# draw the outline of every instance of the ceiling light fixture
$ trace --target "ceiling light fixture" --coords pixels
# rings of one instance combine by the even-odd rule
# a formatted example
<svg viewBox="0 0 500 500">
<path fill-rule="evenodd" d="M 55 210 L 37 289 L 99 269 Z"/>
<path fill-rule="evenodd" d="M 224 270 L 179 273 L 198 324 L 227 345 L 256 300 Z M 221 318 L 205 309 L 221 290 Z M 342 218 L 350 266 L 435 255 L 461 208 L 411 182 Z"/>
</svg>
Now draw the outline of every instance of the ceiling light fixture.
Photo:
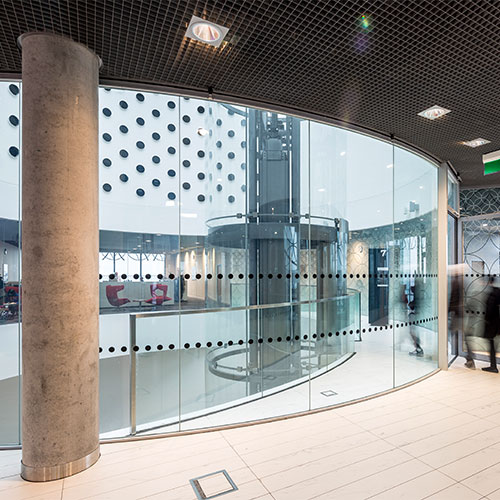
<svg viewBox="0 0 500 500">
<path fill-rule="evenodd" d="M 229 30 L 229 28 L 224 27 L 195 16 L 192 16 L 191 20 L 188 26 L 185 36 L 192 39 L 211 45 L 215 47 L 219 47 L 224 39 L 224 38 Z"/>
<path fill-rule="evenodd" d="M 197 129 L 197 131 L 198 135 L 202 136 L 206 136 L 209 132 L 204 128 L 201 127 Z"/>
<path fill-rule="evenodd" d="M 461 142 L 461 144 L 474 148 L 490 143 L 491 141 L 481 138 L 477 138 L 477 139 L 466 141 Z"/>
<path fill-rule="evenodd" d="M 421 116 L 430 120 L 434 120 L 443 116 L 450 112 L 451 110 L 435 105 L 431 107 L 417 114 L 419 115 L 417 116 Z"/>
</svg>

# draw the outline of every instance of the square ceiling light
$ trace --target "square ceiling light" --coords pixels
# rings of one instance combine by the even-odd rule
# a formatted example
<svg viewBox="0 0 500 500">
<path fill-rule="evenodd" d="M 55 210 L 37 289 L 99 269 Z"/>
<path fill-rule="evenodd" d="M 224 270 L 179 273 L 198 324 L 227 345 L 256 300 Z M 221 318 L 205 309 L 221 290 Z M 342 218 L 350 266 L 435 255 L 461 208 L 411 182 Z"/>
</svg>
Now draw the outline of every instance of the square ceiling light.
<svg viewBox="0 0 500 500">
<path fill-rule="evenodd" d="M 229 29 L 203 19 L 196 16 L 192 16 L 185 35 L 187 37 L 215 47 L 219 47 L 224 39 Z"/>
<path fill-rule="evenodd" d="M 421 116 L 430 120 L 434 120 L 443 116 L 451 111 L 445 108 L 435 105 L 431 107 L 417 114 L 419 115 L 417 116 Z"/>
<path fill-rule="evenodd" d="M 481 138 L 477 138 L 477 139 L 466 141 L 461 142 L 461 144 L 474 148 L 490 143 L 491 141 Z"/>
</svg>

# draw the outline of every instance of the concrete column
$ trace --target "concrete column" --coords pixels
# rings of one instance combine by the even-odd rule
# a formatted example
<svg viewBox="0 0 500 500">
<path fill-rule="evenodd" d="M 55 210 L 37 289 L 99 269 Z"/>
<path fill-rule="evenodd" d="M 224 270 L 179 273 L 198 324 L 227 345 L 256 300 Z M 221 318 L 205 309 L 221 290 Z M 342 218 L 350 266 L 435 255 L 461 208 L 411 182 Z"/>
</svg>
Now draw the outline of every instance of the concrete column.
<svg viewBox="0 0 500 500">
<path fill-rule="evenodd" d="M 448 268 L 447 252 L 448 244 L 447 220 L 448 214 L 448 167 L 446 163 L 442 163 L 439 168 L 438 173 L 438 277 L 438 367 L 443 370 L 448 370 Z"/>
<path fill-rule="evenodd" d="M 22 478 L 32 481 L 48 481 L 68 476 L 90 467 L 99 457 L 99 428 L 98 323 L 99 319 L 98 260 L 98 82 L 99 58 L 84 46 L 66 38 L 46 33 L 28 33 L 19 38 L 22 50 L 22 365 Z"/>
</svg>

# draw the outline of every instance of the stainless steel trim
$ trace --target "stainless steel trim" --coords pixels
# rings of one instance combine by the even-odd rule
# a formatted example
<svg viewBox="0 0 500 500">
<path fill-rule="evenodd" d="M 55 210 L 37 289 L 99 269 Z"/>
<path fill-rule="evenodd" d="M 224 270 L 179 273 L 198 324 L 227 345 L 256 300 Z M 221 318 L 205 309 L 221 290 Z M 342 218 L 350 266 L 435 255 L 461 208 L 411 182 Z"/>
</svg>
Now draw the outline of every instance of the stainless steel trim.
<svg viewBox="0 0 500 500">
<path fill-rule="evenodd" d="M 130 315 L 129 319 L 130 331 L 130 386 L 129 390 L 130 410 L 130 433 L 133 437 L 136 433 L 136 362 L 137 364 L 136 353 L 134 347 L 136 344 L 136 318 Z"/>
<path fill-rule="evenodd" d="M 36 467 L 29 466 L 21 462 L 21 477 L 27 481 L 36 482 L 43 482 L 57 480 L 73 475 L 90 467 L 97 462 L 100 456 L 100 445 L 94 451 L 83 457 L 68 463 L 42 467 Z"/>
</svg>

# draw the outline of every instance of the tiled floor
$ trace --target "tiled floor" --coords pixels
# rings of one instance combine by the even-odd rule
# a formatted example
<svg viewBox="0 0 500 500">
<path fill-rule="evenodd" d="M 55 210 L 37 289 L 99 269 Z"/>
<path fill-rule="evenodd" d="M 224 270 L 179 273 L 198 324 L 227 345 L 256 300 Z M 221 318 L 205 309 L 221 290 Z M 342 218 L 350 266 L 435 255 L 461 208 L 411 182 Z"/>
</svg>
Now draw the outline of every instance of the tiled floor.
<svg viewBox="0 0 500 500">
<path fill-rule="evenodd" d="M 500 500 L 500 375 L 464 369 L 462 360 L 458 360 L 450 371 L 440 373 L 406 389 L 364 402 L 312 415 L 272 423 L 196 435 L 127 443 L 104 445 L 100 461 L 89 470 L 64 480 L 42 484 L 23 482 L 17 475 L 20 452 L 0 452 L 0 499 L 74 500 L 88 498 L 127 500 L 143 498 L 191 500 L 196 498 L 188 479 L 226 468 L 239 490 L 220 497 L 229 500 L 254 499 L 258 500 L 355 499 L 416 499 L 469 500 L 481 499 Z"/>
</svg>

